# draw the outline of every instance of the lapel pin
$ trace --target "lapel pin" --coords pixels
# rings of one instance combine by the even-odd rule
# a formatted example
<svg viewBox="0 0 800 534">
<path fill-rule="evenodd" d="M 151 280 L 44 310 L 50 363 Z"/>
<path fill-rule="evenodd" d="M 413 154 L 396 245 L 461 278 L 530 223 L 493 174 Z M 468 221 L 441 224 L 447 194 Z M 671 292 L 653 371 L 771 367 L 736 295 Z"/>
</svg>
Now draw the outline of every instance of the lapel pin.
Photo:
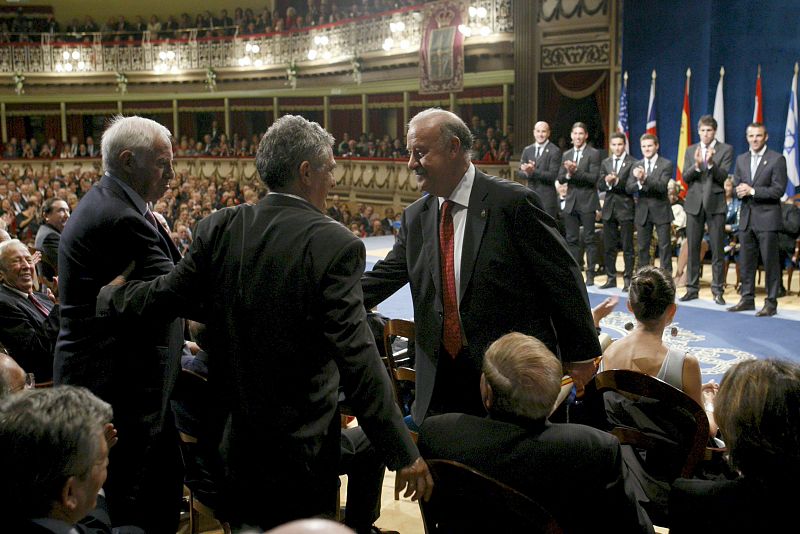
<svg viewBox="0 0 800 534">
<path fill-rule="evenodd" d="M 483 220 L 484 219 L 487 217 L 487 211 L 488 210 L 485 209 L 481 210 L 480 216 Z"/>
</svg>

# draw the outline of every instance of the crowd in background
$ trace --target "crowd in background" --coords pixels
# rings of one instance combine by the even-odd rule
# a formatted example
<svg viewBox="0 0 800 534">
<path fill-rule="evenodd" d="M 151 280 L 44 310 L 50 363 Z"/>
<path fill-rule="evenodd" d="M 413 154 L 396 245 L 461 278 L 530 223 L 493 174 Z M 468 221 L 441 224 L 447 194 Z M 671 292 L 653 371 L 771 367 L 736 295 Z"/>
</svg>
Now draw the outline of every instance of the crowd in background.
<svg viewBox="0 0 800 534">
<path fill-rule="evenodd" d="M 16 16 L 0 20 L 0 42 L 36 42 L 41 34 L 66 34 L 58 38 L 70 41 L 83 41 L 91 38 L 89 34 L 100 32 L 105 34 L 103 40 L 119 42 L 140 40 L 143 32 L 150 32 L 151 39 L 188 39 L 192 30 L 197 30 L 197 37 L 223 37 L 238 34 L 262 34 L 292 30 L 342 21 L 424 3 L 422 0 L 308 0 L 292 2 L 284 12 L 265 7 L 260 11 L 237 6 L 230 14 L 226 8 L 215 11 L 207 10 L 196 14 L 182 13 L 178 15 L 170 15 L 164 19 L 154 14 L 147 17 L 138 14 L 131 19 L 123 15 L 109 17 L 105 23 L 97 23 L 91 15 L 86 15 L 82 21 L 78 18 L 73 18 L 67 23 L 61 24 L 52 12 L 43 17 L 26 16 L 24 8 L 17 9 Z"/>
</svg>

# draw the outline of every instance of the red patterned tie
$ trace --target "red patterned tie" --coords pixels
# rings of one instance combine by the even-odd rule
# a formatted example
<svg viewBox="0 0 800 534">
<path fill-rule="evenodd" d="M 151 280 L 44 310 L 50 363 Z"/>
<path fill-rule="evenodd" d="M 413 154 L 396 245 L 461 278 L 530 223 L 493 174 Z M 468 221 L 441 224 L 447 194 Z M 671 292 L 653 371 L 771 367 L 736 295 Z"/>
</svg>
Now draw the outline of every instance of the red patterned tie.
<svg viewBox="0 0 800 534">
<path fill-rule="evenodd" d="M 33 293 L 29 293 L 28 298 L 33 305 L 46 317 L 48 317 L 50 312 L 44 304 L 36 297 L 35 297 Z"/>
<path fill-rule="evenodd" d="M 462 348 L 460 320 L 458 311 L 454 263 L 454 226 L 451 210 L 454 202 L 445 199 L 442 208 L 440 227 L 440 247 L 442 270 L 443 301 L 444 309 L 444 319 L 442 340 L 444 348 L 451 357 L 455 358 Z"/>
</svg>

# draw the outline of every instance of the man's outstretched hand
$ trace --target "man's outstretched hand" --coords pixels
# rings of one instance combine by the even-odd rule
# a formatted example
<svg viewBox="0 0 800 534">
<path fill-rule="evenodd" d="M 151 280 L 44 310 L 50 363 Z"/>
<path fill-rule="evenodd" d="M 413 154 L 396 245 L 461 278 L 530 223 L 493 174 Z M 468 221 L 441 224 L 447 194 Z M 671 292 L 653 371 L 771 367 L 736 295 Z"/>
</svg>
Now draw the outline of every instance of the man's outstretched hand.
<svg viewBox="0 0 800 534">
<path fill-rule="evenodd" d="M 135 261 L 131 261 L 123 272 L 110 281 L 108 285 L 115 286 L 122 286 L 128 280 L 136 265 Z"/>
<path fill-rule="evenodd" d="M 405 488 L 404 498 L 410 497 L 414 501 L 419 500 L 421 498 L 427 502 L 430 498 L 433 486 L 433 480 L 428 467 L 424 460 L 419 456 L 411 465 L 398 470 L 395 479 L 395 498 L 399 498 L 400 493 Z"/>
</svg>

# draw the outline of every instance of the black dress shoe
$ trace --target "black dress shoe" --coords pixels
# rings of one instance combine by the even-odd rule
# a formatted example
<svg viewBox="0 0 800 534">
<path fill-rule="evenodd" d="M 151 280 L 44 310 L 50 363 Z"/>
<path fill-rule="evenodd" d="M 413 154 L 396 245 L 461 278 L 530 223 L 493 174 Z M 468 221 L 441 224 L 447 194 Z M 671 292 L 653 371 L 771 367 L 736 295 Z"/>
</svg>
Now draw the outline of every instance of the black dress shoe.
<svg viewBox="0 0 800 534">
<path fill-rule="evenodd" d="M 725 305 L 726 303 L 724 299 L 722 294 L 718 294 L 714 296 L 714 300 L 715 304 L 720 305 Z"/>
<path fill-rule="evenodd" d="M 603 285 L 599 286 L 599 289 L 604 289 L 615 288 L 617 287 L 615 278 L 609 278 Z"/>
<path fill-rule="evenodd" d="M 755 310 L 755 306 L 753 302 L 749 302 L 740 300 L 737 304 L 727 309 L 727 311 L 734 312 L 747 311 L 751 310 Z"/>
<path fill-rule="evenodd" d="M 777 309 L 776 308 L 771 306 L 765 305 L 762 309 L 757 312 L 756 312 L 755 316 L 758 317 L 772 316 L 776 315 L 777 311 Z"/>
<path fill-rule="evenodd" d="M 683 302 L 698 299 L 698 293 L 694 292 L 688 292 L 678 299 Z"/>
<path fill-rule="evenodd" d="M 594 284 L 594 276 L 592 275 L 587 275 L 585 284 L 588 288 L 588 286 L 593 286 Z"/>
<path fill-rule="evenodd" d="M 626 292 L 625 293 L 629 292 L 630 286 L 630 284 L 625 284 L 624 286 L 623 284 L 622 292 Z"/>
</svg>

